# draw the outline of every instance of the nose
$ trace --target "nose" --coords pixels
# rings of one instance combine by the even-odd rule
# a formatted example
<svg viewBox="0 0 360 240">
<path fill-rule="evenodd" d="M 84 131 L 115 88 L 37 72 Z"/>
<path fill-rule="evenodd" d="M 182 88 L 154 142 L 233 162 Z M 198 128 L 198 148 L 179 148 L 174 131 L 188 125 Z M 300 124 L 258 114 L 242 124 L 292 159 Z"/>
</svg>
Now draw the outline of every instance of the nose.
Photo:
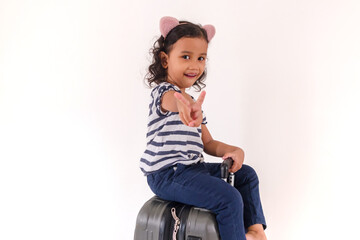
<svg viewBox="0 0 360 240">
<path fill-rule="evenodd" d="M 201 65 L 202 64 L 198 61 L 196 60 L 192 60 L 194 61 L 191 61 L 188 67 L 189 69 L 194 70 L 200 69 Z"/>
</svg>

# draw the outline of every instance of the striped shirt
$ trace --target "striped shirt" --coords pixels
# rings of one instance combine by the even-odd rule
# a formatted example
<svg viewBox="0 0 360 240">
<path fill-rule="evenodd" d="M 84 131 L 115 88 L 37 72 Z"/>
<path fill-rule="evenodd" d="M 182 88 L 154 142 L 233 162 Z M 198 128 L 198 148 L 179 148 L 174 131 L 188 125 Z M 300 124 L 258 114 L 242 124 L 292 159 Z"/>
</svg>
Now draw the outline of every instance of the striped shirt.
<svg viewBox="0 0 360 240">
<path fill-rule="evenodd" d="M 149 106 L 147 141 L 147 146 L 140 161 L 140 168 L 145 176 L 156 171 L 179 163 L 187 165 L 195 163 L 199 161 L 203 161 L 203 145 L 201 137 L 201 126 L 197 127 L 191 127 L 187 126 L 181 122 L 178 112 L 165 112 L 161 110 L 161 99 L 164 94 L 165 93 L 171 90 L 181 93 L 180 89 L 176 86 L 167 82 L 163 82 L 156 86 L 151 93 L 151 100 Z M 205 116 L 202 123 L 203 124 L 207 124 Z"/>
</svg>

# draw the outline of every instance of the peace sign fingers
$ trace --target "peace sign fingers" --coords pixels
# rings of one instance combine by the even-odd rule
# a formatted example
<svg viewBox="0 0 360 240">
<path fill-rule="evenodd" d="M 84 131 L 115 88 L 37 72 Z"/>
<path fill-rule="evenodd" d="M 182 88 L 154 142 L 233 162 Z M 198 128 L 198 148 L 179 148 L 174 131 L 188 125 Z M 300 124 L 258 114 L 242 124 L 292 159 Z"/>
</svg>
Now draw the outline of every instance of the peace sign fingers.
<svg viewBox="0 0 360 240">
<path fill-rule="evenodd" d="M 176 98 L 177 106 L 179 114 L 180 119 L 184 124 L 189 126 L 189 123 L 192 121 L 191 116 L 191 105 L 189 101 L 181 94 L 175 91 L 174 96 Z"/>
<path fill-rule="evenodd" d="M 201 107 L 204 101 L 206 93 L 205 91 L 202 91 L 196 102 L 197 105 L 198 103 L 200 107 Z"/>
<path fill-rule="evenodd" d="M 191 107 L 190 102 L 181 94 L 177 92 L 175 92 L 174 95 L 177 99 L 178 100 L 185 106 L 187 106 L 189 108 Z"/>
</svg>

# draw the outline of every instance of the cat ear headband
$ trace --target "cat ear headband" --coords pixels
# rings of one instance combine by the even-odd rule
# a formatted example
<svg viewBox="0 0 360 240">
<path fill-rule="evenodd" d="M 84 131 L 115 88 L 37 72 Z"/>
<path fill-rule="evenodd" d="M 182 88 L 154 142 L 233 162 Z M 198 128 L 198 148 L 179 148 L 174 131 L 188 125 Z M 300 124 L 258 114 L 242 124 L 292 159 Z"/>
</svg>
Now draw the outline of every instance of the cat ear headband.
<svg viewBox="0 0 360 240">
<path fill-rule="evenodd" d="M 179 21 L 175 18 L 167 16 L 163 17 L 162 17 L 160 21 L 160 31 L 163 37 L 166 38 L 166 37 L 171 30 L 177 26 L 180 25 Z M 209 43 L 215 34 L 215 27 L 212 25 L 205 25 L 202 27 L 207 32 L 207 36 Z"/>
</svg>

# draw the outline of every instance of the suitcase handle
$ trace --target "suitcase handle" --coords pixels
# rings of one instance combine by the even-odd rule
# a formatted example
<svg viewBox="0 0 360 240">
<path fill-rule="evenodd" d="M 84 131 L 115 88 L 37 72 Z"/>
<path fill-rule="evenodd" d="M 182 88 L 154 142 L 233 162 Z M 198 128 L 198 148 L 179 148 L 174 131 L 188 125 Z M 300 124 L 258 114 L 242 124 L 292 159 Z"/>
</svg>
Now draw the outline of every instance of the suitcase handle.
<svg viewBox="0 0 360 240">
<path fill-rule="evenodd" d="M 221 164 L 221 178 L 225 181 L 229 183 L 230 185 L 234 186 L 234 177 L 235 179 L 234 173 L 230 173 L 229 171 L 231 168 L 233 164 L 233 162 L 232 158 L 226 158 Z"/>
</svg>

